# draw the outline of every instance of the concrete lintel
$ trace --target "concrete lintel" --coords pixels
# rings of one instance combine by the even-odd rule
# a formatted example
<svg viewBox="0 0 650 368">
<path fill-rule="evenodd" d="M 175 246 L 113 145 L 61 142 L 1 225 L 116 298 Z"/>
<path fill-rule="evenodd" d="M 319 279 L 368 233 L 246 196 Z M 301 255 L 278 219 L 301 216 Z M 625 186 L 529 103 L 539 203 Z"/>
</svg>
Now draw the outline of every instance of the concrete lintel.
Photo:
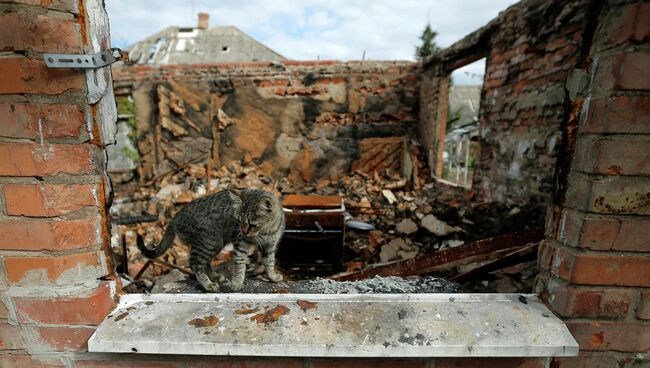
<svg viewBox="0 0 650 368">
<path fill-rule="evenodd" d="M 123 295 L 118 306 L 99 327 L 89 342 L 89 352 L 127 353 L 305 357 L 527 357 L 576 356 L 579 348 L 563 323 L 557 318 L 533 295 L 503 294 L 197 294 L 159 294 L 147 295 Z"/>
</svg>

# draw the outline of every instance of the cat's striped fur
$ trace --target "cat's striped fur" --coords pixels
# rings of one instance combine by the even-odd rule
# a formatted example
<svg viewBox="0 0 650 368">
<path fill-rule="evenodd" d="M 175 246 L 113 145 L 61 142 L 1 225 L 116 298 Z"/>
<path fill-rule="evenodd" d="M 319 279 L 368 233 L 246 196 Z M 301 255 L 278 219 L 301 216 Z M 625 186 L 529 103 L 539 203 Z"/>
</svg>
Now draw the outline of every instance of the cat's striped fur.
<svg viewBox="0 0 650 368">
<path fill-rule="evenodd" d="M 147 249 L 141 237 L 138 237 L 138 246 L 145 257 L 152 258 L 159 257 L 172 245 L 176 236 L 191 247 L 190 266 L 202 288 L 209 292 L 219 291 L 218 276 L 211 269 L 210 262 L 225 245 L 232 243 L 234 247 L 235 270 L 230 284 L 231 290 L 238 290 L 242 287 L 245 277 L 247 253 L 250 244 L 257 244 L 262 252 L 266 274 L 271 281 L 278 282 L 282 280 L 282 276 L 275 271 L 275 254 L 285 226 L 284 214 L 280 203 L 276 196 L 271 193 L 259 190 L 248 189 L 240 191 L 236 190 L 224 191 L 196 199 L 181 209 L 173 218 L 160 244 L 152 250 Z"/>
</svg>

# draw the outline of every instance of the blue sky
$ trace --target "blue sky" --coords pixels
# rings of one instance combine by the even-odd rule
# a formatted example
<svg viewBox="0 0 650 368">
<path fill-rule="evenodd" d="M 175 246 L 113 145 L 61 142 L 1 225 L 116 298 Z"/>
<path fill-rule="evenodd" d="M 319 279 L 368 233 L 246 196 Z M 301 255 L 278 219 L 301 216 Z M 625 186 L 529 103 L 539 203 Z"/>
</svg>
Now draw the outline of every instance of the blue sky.
<svg viewBox="0 0 650 368">
<path fill-rule="evenodd" d="M 211 0 L 105 0 L 110 19 L 112 42 L 116 47 L 124 47 L 171 25 L 182 26 L 195 26 L 198 12 L 210 13 L 210 26 L 225 25 L 234 25 L 289 59 L 304 60 L 322 59 L 360 60 L 365 50 L 366 59 L 385 60 L 414 60 L 414 48 L 419 42 L 418 38 L 428 20 L 438 33 L 437 42 L 439 46 L 446 47 L 485 24 L 503 10 L 517 1 L 511 0 L 328 0 L 241 0 L 235 1 Z M 454 74 L 455 82 L 459 84 L 472 84 L 481 78 L 472 78 L 462 71 Z M 484 64 L 479 63 L 463 69 L 469 73 L 483 74 Z"/>
</svg>

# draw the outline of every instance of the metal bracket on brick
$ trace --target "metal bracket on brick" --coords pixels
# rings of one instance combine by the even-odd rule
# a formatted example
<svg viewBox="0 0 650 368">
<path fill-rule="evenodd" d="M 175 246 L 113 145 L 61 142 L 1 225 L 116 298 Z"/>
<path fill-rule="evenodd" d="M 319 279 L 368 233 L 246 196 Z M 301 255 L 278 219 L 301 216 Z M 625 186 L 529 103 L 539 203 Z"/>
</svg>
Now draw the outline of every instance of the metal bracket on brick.
<svg viewBox="0 0 650 368">
<path fill-rule="evenodd" d="M 89 54 L 53 54 L 47 53 L 42 55 L 47 66 L 51 68 L 67 68 L 90 69 L 98 69 L 112 64 L 118 61 L 122 61 L 126 64 L 132 64 L 132 62 L 129 58 L 128 53 L 118 48 L 111 48 L 110 50 L 99 52 L 101 53 Z"/>
</svg>

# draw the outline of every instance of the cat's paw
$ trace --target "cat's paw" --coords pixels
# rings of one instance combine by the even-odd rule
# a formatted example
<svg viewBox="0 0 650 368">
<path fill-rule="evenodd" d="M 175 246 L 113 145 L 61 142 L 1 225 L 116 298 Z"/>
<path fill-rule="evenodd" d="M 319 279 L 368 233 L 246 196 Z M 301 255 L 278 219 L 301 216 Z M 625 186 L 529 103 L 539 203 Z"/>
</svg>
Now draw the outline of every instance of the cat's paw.
<svg viewBox="0 0 650 368">
<path fill-rule="evenodd" d="M 243 280 L 240 282 L 231 282 L 230 287 L 230 288 L 232 291 L 236 291 L 240 290 L 243 286 Z"/>
<path fill-rule="evenodd" d="M 216 293 L 219 292 L 219 285 L 216 283 L 209 283 L 211 284 L 202 285 L 206 292 Z"/>
<path fill-rule="evenodd" d="M 274 270 L 266 273 L 266 274 L 270 281 L 274 282 L 275 283 L 283 281 L 283 276 L 275 271 Z"/>
</svg>

